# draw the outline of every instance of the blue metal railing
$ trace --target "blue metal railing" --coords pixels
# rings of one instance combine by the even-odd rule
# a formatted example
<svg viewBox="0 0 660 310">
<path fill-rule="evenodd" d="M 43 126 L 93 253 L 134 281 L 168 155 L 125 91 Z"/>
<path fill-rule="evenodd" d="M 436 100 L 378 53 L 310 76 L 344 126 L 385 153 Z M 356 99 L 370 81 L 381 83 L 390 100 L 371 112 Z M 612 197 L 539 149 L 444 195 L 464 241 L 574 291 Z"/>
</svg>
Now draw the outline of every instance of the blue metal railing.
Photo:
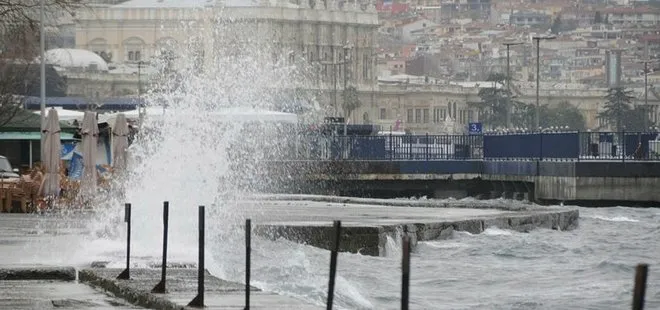
<svg viewBox="0 0 660 310">
<path fill-rule="evenodd" d="M 288 157 L 300 160 L 511 160 L 577 161 L 584 160 L 660 160 L 660 136 L 656 133 L 628 132 L 543 132 L 473 135 L 390 135 L 368 136 L 333 136 L 313 135 L 299 136 L 296 143 L 289 141 L 289 145 L 295 149 Z"/>
</svg>

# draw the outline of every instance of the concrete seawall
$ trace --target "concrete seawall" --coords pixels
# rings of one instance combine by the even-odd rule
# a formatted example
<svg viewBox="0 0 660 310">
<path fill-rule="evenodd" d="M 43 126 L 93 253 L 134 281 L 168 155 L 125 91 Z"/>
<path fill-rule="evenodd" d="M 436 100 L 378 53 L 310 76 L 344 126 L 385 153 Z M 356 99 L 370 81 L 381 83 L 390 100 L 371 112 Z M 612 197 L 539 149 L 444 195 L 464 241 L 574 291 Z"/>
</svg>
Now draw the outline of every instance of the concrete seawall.
<svg viewBox="0 0 660 310">
<path fill-rule="evenodd" d="M 497 201 L 485 202 L 475 201 L 391 200 L 305 195 L 260 195 L 259 210 L 266 210 L 264 215 L 253 218 L 255 234 L 274 239 L 281 238 L 330 250 L 334 236 L 332 220 L 337 219 L 342 220 L 342 231 L 340 245 L 341 251 L 377 256 L 385 254 L 388 238 L 397 241 L 406 230 L 414 247 L 418 241 L 442 240 L 451 237 L 453 231 L 463 231 L 478 234 L 491 227 L 521 231 L 528 231 L 539 228 L 561 230 L 569 230 L 578 226 L 579 212 L 576 208 L 566 207 L 546 207 L 509 201 Z M 277 220 L 277 213 L 289 214 L 286 220 Z M 255 205 L 246 202 L 244 208 L 249 209 Z M 300 216 L 291 216 L 291 214 L 303 214 Z"/>
</svg>

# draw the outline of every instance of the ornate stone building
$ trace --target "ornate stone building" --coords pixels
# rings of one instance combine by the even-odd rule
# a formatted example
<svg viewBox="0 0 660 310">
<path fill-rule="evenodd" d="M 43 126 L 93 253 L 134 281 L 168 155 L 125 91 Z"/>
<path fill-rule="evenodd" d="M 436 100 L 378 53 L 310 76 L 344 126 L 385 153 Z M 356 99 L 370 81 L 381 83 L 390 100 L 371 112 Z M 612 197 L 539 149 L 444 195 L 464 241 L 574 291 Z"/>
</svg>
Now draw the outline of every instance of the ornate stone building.
<svg viewBox="0 0 660 310">
<path fill-rule="evenodd" d="M 295 3 L 284 0 L 262 0 L 253 2 L 249 0 L 228 0 L 224 1 L 204 0 L 133 0 L 114 5 L 100 6 L 79 12 L 76 16 L 76 47 L 93 51 L 105 57 L 110 63 L 123 64 L 146 62 L 174 44 L 187 42 L 193 33 L 201 36 L 196 45 L 205 62 L 211 61 L 213 55 L 234 40 L 262 40 L 273 43 L 274 57 L 281 57 L 285 63 L 290 64 L 302 57 L 314 71 L 313 81 L 305 83 L 306 87 L 324 94 L 320 101 L 331 104 L 337 92 L 341 93 L 344 85 L 352 85 L 361 91 L 373 92 L 377 91 L 376 44 L 375 37 L 378 24 L 378 18 L 373 4 L 366 2 L 324 0 L 300 0 Z M 240 35 L 222 39 L 231 33 Z M 221 40 L 208 40 L 219 36 Z"/>
</svg>

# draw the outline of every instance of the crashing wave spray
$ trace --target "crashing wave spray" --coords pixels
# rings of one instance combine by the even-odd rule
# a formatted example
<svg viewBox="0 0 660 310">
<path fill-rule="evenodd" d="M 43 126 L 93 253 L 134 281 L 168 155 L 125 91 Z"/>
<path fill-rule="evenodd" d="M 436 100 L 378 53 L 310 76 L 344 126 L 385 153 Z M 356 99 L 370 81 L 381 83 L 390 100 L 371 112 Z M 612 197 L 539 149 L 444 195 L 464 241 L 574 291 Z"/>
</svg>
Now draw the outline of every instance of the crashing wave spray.
<svg viewBox="0 0 660 310">
<path fill-rule="evenodd" d="M 217 24 L 187 25 L 181 29 L 188 39 L 165 49 L 153 62 L 160 73 L 155 77 L 152 89 L 144 96 L 148 104 L 163 111 L 162 115 L 147 115 L 142 124 L 139 137 L 129 150 L 131 161 L 128 171 L 115 185 L 103 202 L 96 203 L 102 211 L 91 227 L 100 238 L 120 239 L 123 231 L 123 202 L 133 203 L 133 232 L 136 256 L 158 256 L 161 227 L 160 217 L 163 201 L 170 201 L 170 242 L 173 249 L 179 248 L 184 259 L 194 257 L 197 235 L 197 205 L 207 205 L 207 241 L 211 245 L 219 238 L 231 233 L 227 227 L 240 223 L 235 213 L 236 200 L 246 193 L 253 192 L 264 180 L 254 173 L 264 161 L 287 151 L 289 147 L 283 143 L 287 134 L 296 134 L 295 126 L 261 122 L 246 123 L 231 119 L 219 111 L 254 109 L 281 110 L 294 107 L 287 106 L 292 97 L 306 97 L 299 91 L 309 79 L 305 72 L 306 65 L 303 58 L 271 42 L 272 30 L 264 34 L 253 22 L 218 18 L 224 21 Z M 302 101 L 304 110 L 310 107 L 309 101 Z"/>
</svg>

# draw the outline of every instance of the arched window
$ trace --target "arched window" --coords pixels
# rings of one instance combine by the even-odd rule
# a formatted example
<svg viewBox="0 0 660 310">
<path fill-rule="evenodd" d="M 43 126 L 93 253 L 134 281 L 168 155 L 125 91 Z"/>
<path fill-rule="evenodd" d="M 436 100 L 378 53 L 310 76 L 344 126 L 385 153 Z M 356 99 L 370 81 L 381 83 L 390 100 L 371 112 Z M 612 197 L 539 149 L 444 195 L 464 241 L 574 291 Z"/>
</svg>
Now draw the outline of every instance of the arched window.
<svg viewBox="0 0 660 310">
<path fill-rule="evenodd" d="M 123 46 L 124 50 L 125 60 L 131 62 L 136 62 L 142 60 L 142 57 L 145 46 L 145 42 L 141 38 L 135 37 L 131 37 L 123 41 Z"/>
</svg>

